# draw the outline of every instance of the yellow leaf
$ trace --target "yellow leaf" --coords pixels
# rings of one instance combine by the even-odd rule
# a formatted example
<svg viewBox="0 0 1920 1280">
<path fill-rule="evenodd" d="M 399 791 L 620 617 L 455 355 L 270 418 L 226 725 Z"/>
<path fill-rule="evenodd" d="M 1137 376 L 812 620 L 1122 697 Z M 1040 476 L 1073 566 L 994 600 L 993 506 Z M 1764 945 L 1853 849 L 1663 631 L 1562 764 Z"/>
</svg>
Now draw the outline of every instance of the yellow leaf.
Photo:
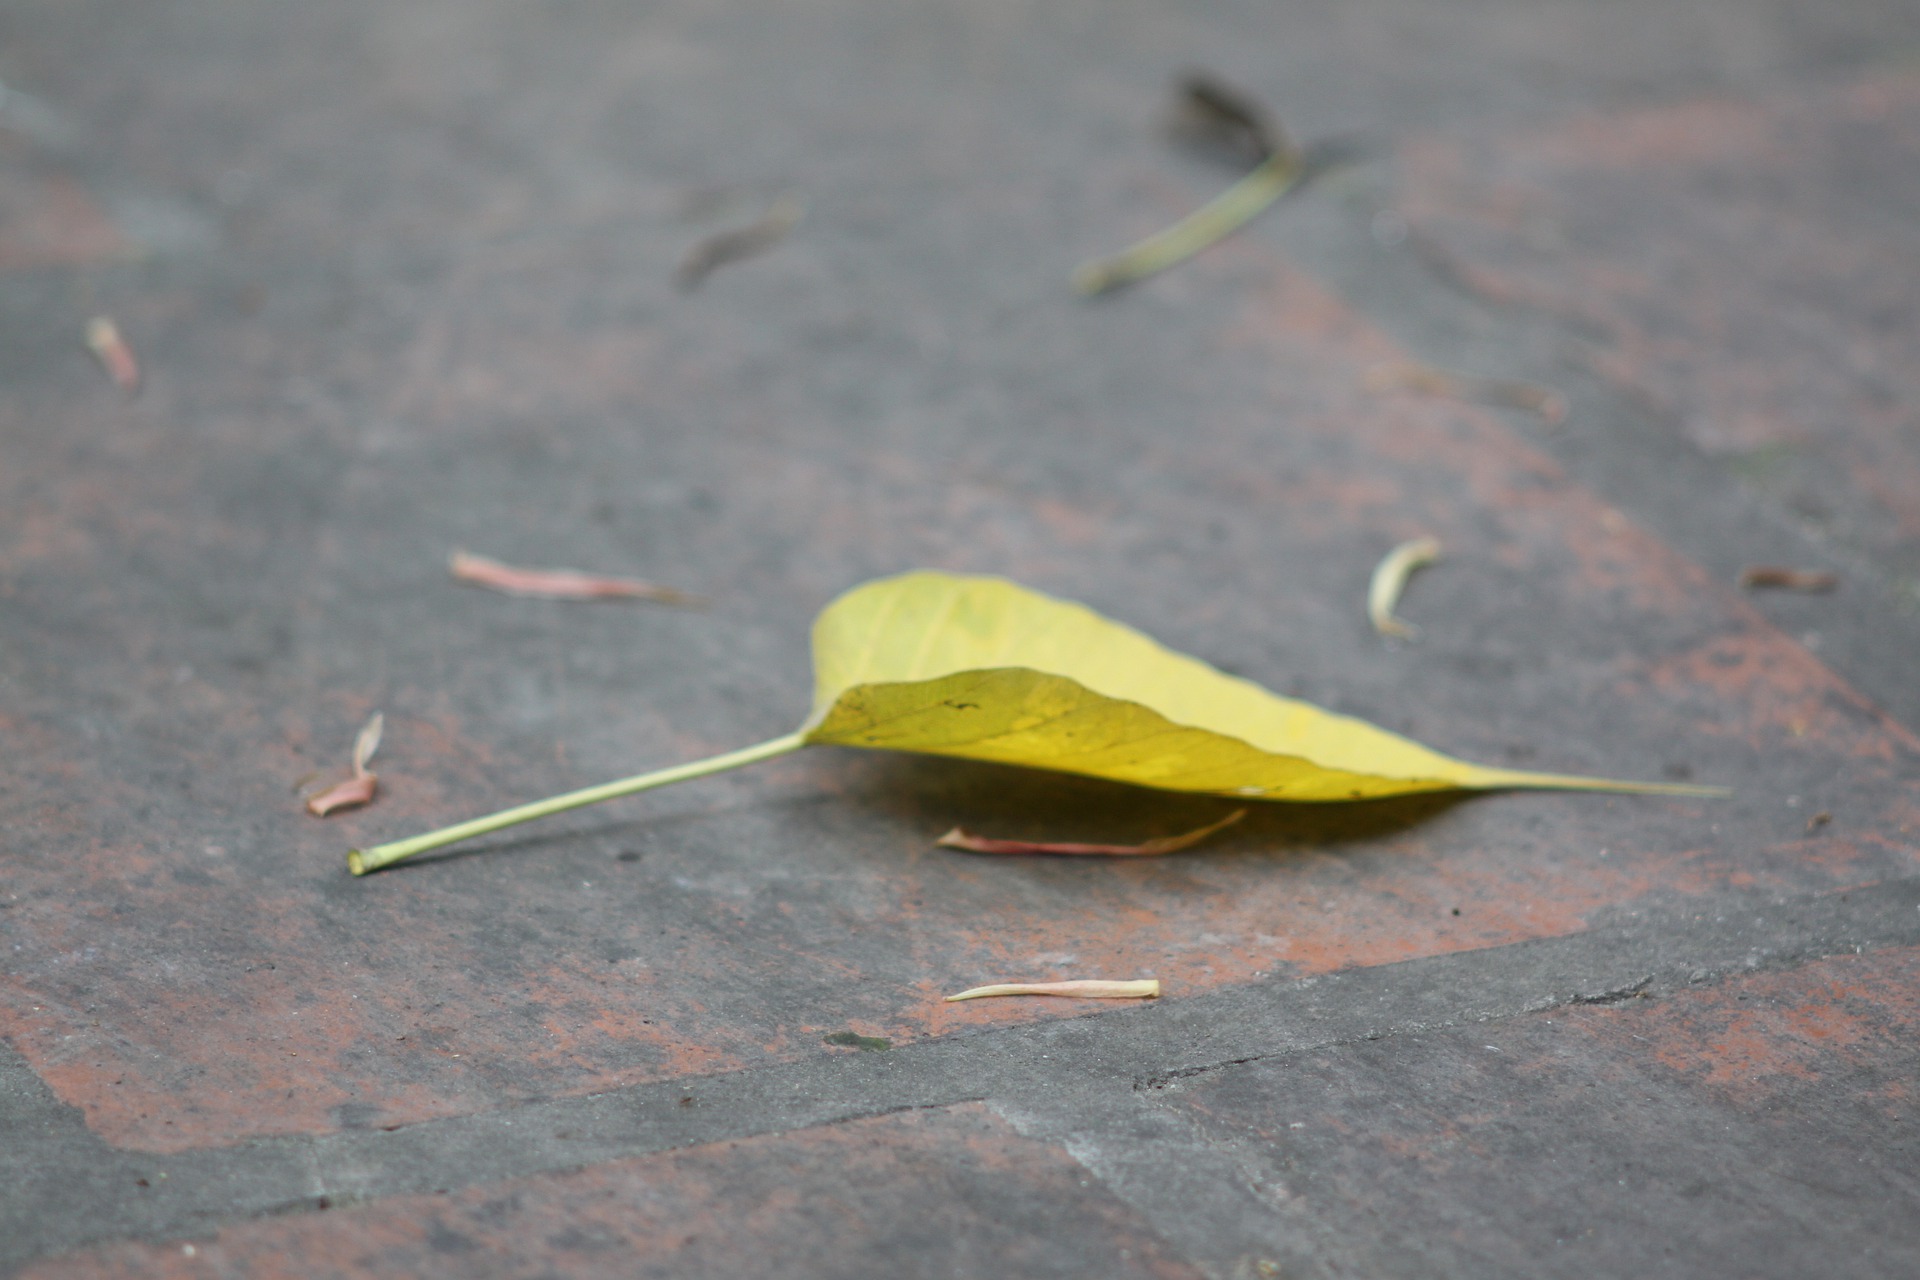
<svg viewBox="0 0 1920 1280">
<path fill-rule="evenodd" d="M 1055 770 L 1161 789 L 1289 801 L 1342 801 L 1446 790 L 1533 787 L 1700 795 L 1703 788 L 1504 770 L 1459 761 L 1358 719 L 1329 712 L 1226 674 L 1078 604 L 1063 602 L 1001 579 L 918 572 L 865 584 L 832 602 L 814 625 L 815 708 L 802 733 L 807 742 L 952 756 Z"/>
<path fill-rule="evenodd" d="M 1094 612 L 995 578 L 918 571 L 869 583 L 842 595 L 820 614 L 814 629 L 814 709 L 800 730 L 753 747 L 528 804 L 348 856 L 356 876 L 427 850 L 538 817 L 763 760 L 813 743 L 951 756 L 1067 772 L 1153 788 L 1273 800 L 1342 801 L 1457 789 L 1558 788 L 1699 796 L 1723 794 L 1718 789 L 1494 769 L 1454 759 L 1363 721 L 1278 695 L 1166 648 L 1143 634 Z"/>
</svg>

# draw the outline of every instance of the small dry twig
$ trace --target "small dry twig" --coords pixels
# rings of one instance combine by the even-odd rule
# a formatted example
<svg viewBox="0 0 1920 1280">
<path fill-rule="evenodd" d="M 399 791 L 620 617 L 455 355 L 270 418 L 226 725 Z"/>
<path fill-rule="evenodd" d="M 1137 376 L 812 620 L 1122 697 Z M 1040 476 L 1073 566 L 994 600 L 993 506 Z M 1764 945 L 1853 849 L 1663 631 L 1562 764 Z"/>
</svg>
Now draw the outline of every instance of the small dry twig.
<svg viewBox="0 0 1920 1280">
<path fill-rule="evenodd" d="M 966 990 L 944 998 L 944 1003 L 982 998 L 1029 995 L 1102 999 L 1155 999 L 1162 993 L 1158 979 L 1139 980 L 1075 980 L 1047 983 L 1019 983 L 987 985 Z"/>
<path fill-rule="evenodd" d="M 593 574 L 571 570 L 551 570 L 514 567 L 458 549 L 449 557 L 449 569 L 455 580 L 522 597 L 568 600 L 583 600 L 617 598 L 644 599 L 677 604 L 698 604 L 699 598 L 676 589 L 633 579 Z"/>
<path fill-rule="evenodd" d="M 1423 538 L 1398 545 L 1382 559 L 1373 572 L 1368 593 L 1368 617 L 1379 634 L 1410 639 L 1417 634 L 1417 628 L 1395 617 L 1393 611 L 1412 572 L 1437 560 L 1441 553 L 1440 544 L 1433 538 Z"/>
<path fill-rule="evenodd" d="M 691 292 L 719 267 L 764 253 L 776 246 L 789 235 L 803 217 L 806 207 L 804 199 L 798 192 L 783 192 L 776 198 L 762 217 L 748 225 L 712 235 L 695 244 L 681 262 L 675 274 L 676 286 L 684 292 Z"/>
<path fill-rule="evenodd" d="M 94 318 L 87 323 L 85 338 L 87 347 L 100 362 L 117 386 L 129 396 L 136 394 L 140 385 L 140 370 L 134 354 L 111 318 L 102 316 Z"/>
<path fill-rule="evenodd" d="M 1549 426 L 1557 426 L 1565 420 L 1569 410 L 1565 397 L 1553 389 L 1526 382 L 1461 375 L 1415 362 L 1398 362 L 1376 366 L 1363 378 L 1363 387 L 1370 392 L 1402 391 L 1533 413 Z"/>
<path fill-rule="evenodd" d="M 1743 570 L 1739 578 L 1739 585 L 1746 589 L 1774 588 L 1816 593 L 1831 592 L 1838 584 L 1837 575 L 1831 572 L 1806 570 L 1777 566 L 1753 566 Z"/>
<path fill-rule="evenodd" d="M 1249 811 L 1241 809 L 1214 823 L 1180 835 L 1153 839 L 1134 845 L 1006 840 L 982 837 L 961 827 L 955 827 L 936 842 L 937 846 L 989 854 L 1032 854 L 1106 856 L 1149 856 L 1165 854 L 1192 847 L 1214 833 L 1243 819 Z"/>
<path fill-rule="evenodd" d="M 384 714 L 376 712 L 365 724 L 357 735 L 352 755 L 352 773 L 349 778 L 309 798 L 305 807 L 317 817 L 339 809 L 364 805 L 371 802 L 377 791 L 377 778 L 367 767 L 379 746 L 384 726 Z"/>
</svg>

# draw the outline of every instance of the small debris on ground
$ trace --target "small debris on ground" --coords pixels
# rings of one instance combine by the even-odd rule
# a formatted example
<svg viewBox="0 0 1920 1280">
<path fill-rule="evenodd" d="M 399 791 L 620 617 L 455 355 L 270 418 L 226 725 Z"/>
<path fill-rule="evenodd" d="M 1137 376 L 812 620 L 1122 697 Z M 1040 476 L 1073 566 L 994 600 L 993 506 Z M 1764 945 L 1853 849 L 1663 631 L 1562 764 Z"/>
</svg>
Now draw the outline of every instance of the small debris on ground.
<svg viewBox="0 0 1920 1280">
<path fill-rule="evenodd" d="M 384 714 L 376 712 L 366 723 L 357 735 L 352 755 L 352 772 L 349 778 L 309 798 L 306 803 L 307 810 L 316 816 L 324 816 L 339 809 L 362 806 L 371 802 L 377 793 L 377 778 L 367 767 L 380 743 L 384 726 Z"/>
<path fill-rule="evenodd" d="M 1832 820 L 1832 814 L 1827 811 L 1821 811 L 1816 813 L 1810 818 L 1806 827 L 1806 834 L 1811 835 L 1828 825 Z"/>
<path fill-rule="evenodd" d="M 868 1051 L 886 1051 L 892 1048 L 891 1042 L 885 1038 L 863 1036 L 850 1030 L 830 1034 L 822 1038 L 824 1043 L 831 1046 L 853 1048 Z"/>
<path fill-rule="evenodd" d="M 103 316 L 91 319 L 87 324 L 85 338 L 87 347 L 100 362 L 117 386 L 129 396 L 136 394 L 140 385 L 140 370 L 132 350 L 111 318 Z"/>
<path fill-rule="evenodd" d="M 1535 415 L 1551 427 L 1563 423 L 1569 413 L 1566 398 L 1553 389 L 1528 382 L 1461 375 L 1417 362 L 1397 362 L 1373 367 L 1363 378 L 1363 389 L 1374 393 L 1404 392 L 1523 411 Z"/>
<path fill-rule="evenodd" d="M 759 219 L 745 226 L 717 233 L 698 242 L 682 260 L 675 274 L 675 283 L 684 293 L 696 289 L 708 275 L 722 266 L 762 254 L 780 244 L 799 223 L 805 212 L 805 201 L 799 192 L 782 192 Z"/>
<path fill-rule="evenodd" d="M 1779 566 L 1752 566 L 1743 570 L 1739 577 L 1739 586 L 1748 589 L 1782 589 L 1813 593 L 1831 592 L 1838 584 L 1838 575 L 1825 571 L 1803 570 Z"/>
<path fill-rule="evenodd" d="M 1172 126 L 1175 136 L 1184 141 L 1230 154 L 1243 163 L 1255 166 L 1278 152 L 1292 151 L 1292 144 L 1278 124 L 1255 98 L 1205 71 L 1193 70 L 1184 75 L 1178 85 Z"/>
<path fill-rule="evenodd" d="M 972 988 L 944 998 L 944 1003 L 983 998 L 1011 996 L 1043 996 L 1096 999 L 1150 999 L 1160 997 L 1161 987 L 1158 979 L 1139 980 L 1076 980 L 1048 983 L 1024 983 L 996 984 Z"/>
<path fill-rule="evenodd" d="M 449 558 L 449 569 L 455 580 L 517 596 L 561 600 L 583 600 L 617 598 L 643 599 L 676 604 L 697 604 L 699 598 L 679 590 L 634 579 L 587 573 L 573 570 L 530 569 L 512 566 L 457 549 Z"/>
<path fill-rule="evenodd" d="M 1403 543 L 1393 549 L 1376 566 L 1370 581 L 1367 609 L 1369 620 L 1377 633 L 1409 640 L 1417 634 L 1417 628 L 1395 617 L 1393 612 L 1404 590 L 1407 579 L 1414 571 L 1437 560 L 1441 553 L 1440 543 L 1432 538 L 1423 538 Z"/>
<path fill-rule="evenodd" d="M 1072 275 L 1073 288 L 1082 295 L 1096 295 L 1141 280 L 1179 263 L 1224 238 L 1255 217 L 1300 181 L 1307 168 L 1301 150 L 1288 138 L 1275 119 L 1247 95 L 1205 73 L 1187 73 L 1178 86 L 1179 111 L 1189 133 L 1202 133 L 1217 141 L 1236 136 L 1235 147 L 1259 162 L 1245 177 L 1211 201 L 1173 225 L 1112 256 L 1081 265 Z"/>
<path fill-rule="evenodd" d="M 938 846 L 985 854 L 1032 854 L 1098 856 L 1152 856 L 1174 852 L 1192 847 L 1216 832 L 1243 819 L 1249 811 L 1240 809 L 1213 823 L 1179 835 L 1154 839 L 1132 845 L 1069 842 L 1044 842 L 998 839 L 983 837 L 962 827 L 956 827 L 935 841 Z"/>
</svg>

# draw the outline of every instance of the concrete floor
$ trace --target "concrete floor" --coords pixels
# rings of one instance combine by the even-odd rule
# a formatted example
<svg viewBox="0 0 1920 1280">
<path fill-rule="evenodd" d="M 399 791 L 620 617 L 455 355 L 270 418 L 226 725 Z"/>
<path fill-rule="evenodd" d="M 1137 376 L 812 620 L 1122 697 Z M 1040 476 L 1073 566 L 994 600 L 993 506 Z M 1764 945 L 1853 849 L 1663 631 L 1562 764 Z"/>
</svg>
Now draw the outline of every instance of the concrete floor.
<svg viewBox="0 0 1920 1280">
<path fill-rule="evenodd" d="M 1351 0 L 1329 3 L 472 0 L 11 0 L 0 11 L 0 1201 L 0 1273 L 30 1276 L 1911 1276 L 1920 1270 L 1920 678 L 1920 6 L 1888 0 Z M 915 565 L 1001 574 L 1092 605 L 1230 671 L 1491 764 L 1730 785 L 1730 801 L 1535 793 L 1260 811 L 1198 849 L 1159 860 L 991 859 L 931 847 L 956 822 L 1005 836 L 1133 841 L 1216 819 L 1222 804 L 1000 767 L 823 749 L 497 835 L 371 878 L 348 877 L 344 849 L 787 732 L 807 709 L 809 619 L 846 586 Z M 1301 139 L 1358 138 L 1362 160 L 1293 194 L 1244 233 L 1142 286 L 1089 303 L 1067 287 L 1072 267 L 1174 219 L 1232 181 L 1233 167 L 1168 140 L 1169 84 L 1198 65 L 1258 94 Z M 451 582 L 452 549 L 658 579 L 707 596 L 707 608 L 511 599 Z M 782 191 L 804 194 L 806 217 L 778 247 L 677 291 L 674 268 L 701 237 L 755 218 Z M 1394 543 L 1427 533 L 1448 551 L 1405 595 L 1416 642 L 1374 636 L 1361 608 L 1369 570 Z M 341 769 L 357 726 L 384 710 L 378 801 L 322 821 L 302 813 L 297 784 Z M 1154 1004 L 939 1000 L 981 981 L 1155 976 Z M 1408 362 L 1556 390 L 1566 421 L 1382 382 Z M 139 396 L 121 394 L 80 341 L 94 315 L 112 315 L 143 366 Z M 1830 593 L 1742 590 L 1754 564 L 1836 573 Z"/>
</svg>

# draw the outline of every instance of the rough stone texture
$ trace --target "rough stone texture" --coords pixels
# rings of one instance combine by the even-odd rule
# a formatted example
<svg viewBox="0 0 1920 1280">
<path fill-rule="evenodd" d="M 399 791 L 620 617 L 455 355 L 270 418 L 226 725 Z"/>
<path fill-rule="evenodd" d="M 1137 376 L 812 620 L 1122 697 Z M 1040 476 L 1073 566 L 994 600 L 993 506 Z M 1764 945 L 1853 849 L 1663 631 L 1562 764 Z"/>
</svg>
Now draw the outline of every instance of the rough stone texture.
<svg viewBox="0 0 1920 1280">
<path fill-rule="evenodd" d="M 1593 363 L 1705 453 L 1735 456 L 1744 471 L 1827 537 L 1871 551 L 1895 574 L 1911 604 L 1920 597 L 1920 434 L 1913 423 L 1920 353 L 1911 264 L 1920 258 L 1920 76 L 1906 68 L 1766 99 L 1710 98 L 1625 112 L 1592 113 L 1535 130 L 1422 142 L 1405 155 L 1405 214 L 1432 254 L 1499 304 L 1548 310 L 1589 337 Z"/>
<path fill-rule="evenodd" d="M 917 1112 L 595 1166 L 588 1170 L 474 1186 L 454 1195 L 397 1196 L 366 1207 L 259 1220 L 195 1243 L 115 1246 L 26 1269 L 27 1277 L 200 1276 L 514 1276 L 541 1273 L 617 1277 L 737 1276 L 760 1273 L 974 1277 L 1098 1275 L 1163 1280 L 1195 1277 L 1063 1152 L 1017 1136 L 976 1103 L 944 1112 Z"/>
<path fill-rule="evenodd" d="M 1318 1234 L 1268 1193 L 1270 1153 L 1207 1136 L 1239 1102 L 1188 1116 L 1147 1086 L 1353 1053 L 1410 1088 L 1453 1079 L 1447 1028 L 1493 1018 L 1523 1040 L 1571 999 L 1646 988 L 1706 1019 L 1748 966 L 1843 1014 L 1853 1001 L 1813 982 L 1857 947 L 1910 946 L 1920 833 L 1903 473 L 1916 460 L 1911 189 L 1912 75 L 1862 58 L 1920 37 L 1909 5 L 1528 3 L 1290 5 L 731 3 L 32 0 L 0 21 L 0 831 L 0 1268 L 97 1244 L 63 1268 L 154 1261 L 216 1233 L 240 1270 L 306 1232 L 408 1271 L 416 1198 L 441 1192 L 477 1207 L 513 1178 L 555 1223 L 637 1179 L 697 1202 L 695 1167 L 731 1170 L 711 1213 L 755 1199 L 791 1161 L 871 1143 L 853 1174 L 809 1164 L 795 1205 L 863 1195 L 861 1273 L 906 1271 L 879 1220 L 921 1219 L 942 1248 L 977 1230 L 940 1207 L 1014 1151 L 1065 1235 L 1012 1226 L 977 1262 L 1017 1273 L 1019 1250 L 1130 1242 L 1140 1260 L 1213 1275 L 1336 1274 L 1361 1262 L 1460 1276 L 1540 1243 L 1497 1209 L 1537 1175 L 1502 1147 L 1472 1188 L 1420 1190 L 1426 1224 L 1480 1223 L 1480 1253 L 1413 1226 L 1375 1247 L 1393 1197 L 1361 1188 L 1353 1242 Z M 1732 802 L 1541 794 L 1260 812 L 1202 848 L 1166 861 L 1000 860 L 932 849 L 951 824 L 1038 838 L 1141 839 L 1209 821 L 1221 805 L 981 766 L 821 750 L 499 836 L 362 881 L 345 876 L 344 848 L 789 731 L 805 711 L 807 622 L 838 589 L 915 564 L 1004 574 L 1093 605 L 1227 669 L 1492 764 L 1731 784 Z M 1303 138 L 1366 129 L 1374 162 L 1311 185 L 1244 234 L 1130 293 L 1086 304 L 1064 287 L 1072 265 L 1178 216 L 1231 175 L 1163 143 L 1164 85 L 1186 63 L 1216 66 L 1267 97 Z M 702 593 L 709 609 L 520 601 L 452 584 L 444 560 L 458 546 L 511 561 L 630 573 Z M 1422 360 L 1554 384 L 1574 406 L 1561 432 L 1485 406 L 1370 389 L 1380 365 Z M 1843 1091 L 1750 1202 L 1770 1212 L 1871 1128 L 1860 1091 L 1905 1060 L 1855 1046 Z M 691 245 L 793 190 L 809 210 L 787 242 L 682 294 L 671 276 Z M 1395 541 L 1429 532 L 1449 551 L 1406 595 L 1417 644 L 1382 643 L 1361 612 L 1367 571 Z M 1160 1008 L 938 1000 L 984 980 L 1159 976 Z M 386 712 L 377 804 L 321 822 L 301 813 L 297 783 L 342 769 L 357 725 Z M 1844 1181 L 1821 1227 L 1838 1248 L 1889 1233 L 1912 1188 Z M 1759 558 L 1840 564 L 1839 596 L 1745 599 L 1727 569 Z M 94 314 L 114 315 L 147 375 L 129 401 L 79 343 Z M 1731 1273 L 1790 1274 L 1794 1257 L 1757 1229 L 1713 1255 Z M 462 1255 L 508 1273 L 578 1265 L 517 1238 Z M 1659 1085 L 1675 1114 L 1717 1115 L 1710 1066 Z M 1594 1031 L 1567 1078 L 1618 1084 L 1613 1041 Z M 1743 1031 L 1782 1062 L 1805 1057 L 1794 1023 Z M 984 1099 L 1024 1136 L 969 1107 L 920 1121 L 862 1118 Z M 1774 459 L 1820 491 L 1833 519 L 1809 517 Z M 1628 1275 L 1646 1260 L 1600 1243 L 1583 1264 Z M 1524 1110 L 1522 1083 L 1494 1076 L 1473 1087 Z M 884 1054 L 824 1043 L 842 1030 L 891 1042 Z"/>
<path fill-rule="evenodd" d="M 1911 1275 L 1920 1263 L 1920 1135 L 1914 1123 L 1915 1032 L 1920 1029 L 1920 950 L 1902 948 L 1662 994 L 1554 1009 L 1505 1022 L 1414 1036 L 1395 1044 L 1365 1041 L 1156 1086 L 1163 1102 L 1197 1116 L 1206 1132 L 1251 1154 L 1272 1201 L 1305 1229 L 1340 1241 L 1343 1260 L 1355 1275 L 1717 1275 L 1762 1256 L 1767 1274 Z"/>
</svg>

